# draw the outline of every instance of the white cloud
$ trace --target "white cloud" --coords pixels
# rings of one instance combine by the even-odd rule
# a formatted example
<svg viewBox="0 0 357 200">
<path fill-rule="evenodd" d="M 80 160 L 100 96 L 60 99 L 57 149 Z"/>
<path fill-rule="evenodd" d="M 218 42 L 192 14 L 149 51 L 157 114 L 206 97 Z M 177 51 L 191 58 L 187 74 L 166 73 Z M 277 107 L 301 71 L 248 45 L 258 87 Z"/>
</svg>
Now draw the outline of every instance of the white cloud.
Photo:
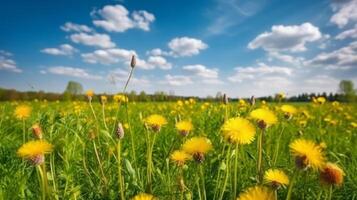
<svg viewBox="0 0 357 200">
<path fill-rule="evenodd" d="M 331 22 L 335 24 L 340 28 L 341 28 L 345 27 L 348 23 L 353 21 L 357 21 L 357 11 L 356 13 L 357 7 L 357 0 L 349 0 L 345 1 L 334 1 L 333 5 L 332 3 L 332 8 L 335 13 L 330 19 L 330 23 Z"/>
<path fill-rule="evenodd" d="M 351 29 L 343 31 L 342 33 L 338 34 L 335 38 L 339 40 L 343 40 L 347 38 L 357 39 L 357 25 L 355 25 L 355 27 Z"/>
<path fill-rule="evenodd" d="M 269 60 L 274 59 L 276 59 L 284 62 L 287 63 L 294 64 L 292 65 L 298 66 L 302 65 L 304 60 L 306 60 L 302 57 L 295 57 L 290 55 L 284 54 L 282 54 L 278 52 L 269 52 L 268 57 L 269 55 Z"/>
<path fill-rule="evenodd" d="M 305 65 L 310 65 L 321 66 L 336 68 L 344 68 L 357 67 L 357 42 L 353 42 L 346 46 L 331 52 L 327 53 L 324 52 L 319 54 L 314 58 L 308 61 L 306 61 Z"/>
<path fill-rule="evenodd" d="M 169 52 L 163 51 L 163 50 L 159 48 L 154 48 L 156 49 L 153 49 L 149 51 L 146 52 L 147 55 L 156 56 L 169 56 L 170 54 Z"/>
<path fill-rule="evenodd" d="M 218 78 L 218 69 L 210 69 L 203 65 L 198 64 L 196 65 L 188 65 L 181 67 L 185 70 L 191 72 L 195 75 L 205 78 L 209 78 L 214 79 Z"/>
<path fill-rule="evenodd" d="M 109 72 L 108 77 L 109 81 L 114 84 L 119 86 L 123 86 L 127 80 L 130 72 L 126 70 L 120 69 L 116 69 L 116 70 Z M 151 84 L 149 80 L 143 77 L 138 78 L 136 77 L 132 77 L 130 81 L 136 85 L 143 85 L 147 86 L 147 85 Z"/>
<path fill-rule="evenodd" d="M 270 77 L 279 75 L 282 76 L 288 76 L 292 75 L 293 71 L 291 68 L 275 66 L 269 66 L 263 63 L 258 63 L 258 67 L 239 67 L 235 68 L 235 74 L 232 76 L 228 77 L 228 80 L 232 82 L 241 82 L 245 80 L 249 80 L 256 81 L 263 79 L 261 78 L 266 78 L 266 75 Z"/>
<path fill-rule="evenodd" d="M 155 20 L 155 16 L 148 12 L 143 10 L 135 11 L 130 15 L 129 11 L 122 5 L 108 5 L 103 7 L 103 9 L 96 11 L 102 19 L 98 20 L 93 20 L 93 24 L 106 30 L 112 32 L 124 32 L 129 29 L 136 28 L 141 29 L 145 31 L 150 31 L 150 24 Z"/>
<path fill-rule="evenodd" d="M 157 67 L 161 69 L 168 70 L 166 69 L 170 69 L 172 68 L 172 64 L 167 61 L 164 57 L 158 56 L 150 56 L 147 61 L 149 65 L 152 65 L 153 67 Z"/>
<path fill-rule="evenodd" d="M 310 42 L 317 41 L 323 37 L 318 27 L 316 27 L 310 23 L 304 23 L 300 25 L 287 26 L 281 25 L 275 25 L 271 27 L 271 32 L 265 32 L 259 35 L 252 41 L 248 45 L 248 49 L 253 49 L 262 48 L 267 51 L 280 51 L 284 50 L 294 52 L 306 51 L 305 43 Z"/>
<path fill-rule="evenodd" d="M 76 49 L 72 46 L 68 44 L 63 44 L 61 45 L 57 48 L 46 48 L 41 50 L 42 53 L 44 53 L 52 55 L 72 55 L 79 50 Z"/>
<path fill-rule="evenodd" d="M 209 46 L 206 44 L 201 40 L 193 38 L 186 37 L 182 37 L 180 38 L 175 38 L 171 40 L 168 44 L 168 45 L 171 50 L 170 54 L 171 53 L 174 56 L 191 56 L 199 54 L 201 50 L 203 50 L 207 48 Z"/>
<path fill-rule="evenodd" d="M 181 75 L 171 75 L 167 74 L 165 77 L 165 81 L 162 83 L 167 84 L 168 84 L 172 86 L 182 86 L 190 84 L 194 83 L 193 82 L 190 77 Z"/>
<path fill-rule="evenodd" d="M 106 34 L 100 34 L 96 33 L 92 34 L 82 33 L 77 33 L 70 35 L 70 39 L 75 43 L 79 43 L 84 45 L 93 46 L 104 48 L 111 48 L 116 46 L 114 42 L 112 42 L 110 36 Z"/>
<path fill-rule="evenodd" d="M 18 73 L 22 72 L 22 70 L 18 68 L 16 63 L 13 59 L 9 58 L 13 55 L 12 54 L 6 51 L 0 50 L 0 70 L 3 70 L 10 71 Z"/>
<path fill-rule="evenodd" d="M 89 27 L 85 25 L 81 25 L 70 22 L 66 22 L 63 26 L 60 27 L 63 31 L 68 32 L 94 32 L 92 31 L 94 30 Z"/>
<path fill-rule="evenodd" d="M 47 72 L 52 74 L 61 75 L 70 76 L 78 78 L 89 79 L 94 80 L 98 80 L 102 79 L 102 77 L 97 75 L 91 74 L 88 73 L 85 69 L 79 68 L 70 67 L 62 66 L 54 66 L 56 67 L 51 67 L 47 69 Z"/>
</svg>

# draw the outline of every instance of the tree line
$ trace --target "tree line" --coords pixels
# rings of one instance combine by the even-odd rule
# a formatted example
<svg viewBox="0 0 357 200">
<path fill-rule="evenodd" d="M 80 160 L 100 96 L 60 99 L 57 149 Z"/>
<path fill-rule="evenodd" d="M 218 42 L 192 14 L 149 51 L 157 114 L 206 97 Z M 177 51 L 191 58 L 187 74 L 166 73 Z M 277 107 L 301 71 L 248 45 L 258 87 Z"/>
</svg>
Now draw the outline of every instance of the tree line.
<svg viewBox="0 0 357 200">
<path fill-rule="evenodd" d="M 82 85 L 78 82 L 70 81 L 63 93 L 58 93 L 39 91 L 18 91 L 14 89 L 8 89 L 0 88 L 0 101 L 28 101 L 36 100 L 58 101 L 56 100 L 65 101 L 77 100 L 82 101 L 88 100 L 84 93 Z M 324 92 L 320 93 L 304 93 L 286 98 L 284 98 L 284 101 L 293 102 L 307 102 L 311 101 L 313 97 L 325 97 L 329 101 L 352 102 L 356 102 L 356 91 L 354 88 L 353 82 L 348 80 L 344 80 L 340 82 L 338 92 L 334 93 L 328 93 Z M 138 93 L 134 91 L 126 93 L 130 101 L 144 102 L 155 101 L 171 101 L 184 100 L 192 98 L 199 100 L 204 100 L 213 102 L 216 101 L 222 101 L 223 93 L 218 92 L 215 97 L 209 96 L 202 98 L 194 96 L 178 96 L 171 92 L 167 93 L 163 91 L 158 91 L 153 94 L 147 94 L 144 90 Z M 258 97 L 257 100 L 264 100 L 268 102 L 272 102 L 280 100 L 276 95 L 272 96 Z M 93 98 L 93 100 L 99 100 L 100 96 L 105 95 L 110 99 L 115 95 L 109 94 L 101 93 L 103 94 L 96 94 Z M 240 98 L 230 98 L 229 101 L 238 101 Z"/>
</svg>

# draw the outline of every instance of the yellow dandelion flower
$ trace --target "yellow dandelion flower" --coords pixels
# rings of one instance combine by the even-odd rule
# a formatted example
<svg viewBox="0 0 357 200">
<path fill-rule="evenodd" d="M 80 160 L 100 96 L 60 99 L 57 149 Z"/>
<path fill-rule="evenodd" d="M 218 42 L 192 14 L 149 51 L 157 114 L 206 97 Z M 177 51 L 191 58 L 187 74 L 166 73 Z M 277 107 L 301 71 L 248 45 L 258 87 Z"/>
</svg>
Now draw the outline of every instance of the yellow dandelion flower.
<svg viewBox="0 0 357 200">
<path fill-rule="evenodd" d="M 204 161 L 204 155 L 213 148 L 210 140 L 208 138 L 204 137 L 193 137 L 185 142 L 183 145 L 182 149 L 187 153 L 193 156 L 193 157 L 196 161 L 200 163 Z"/>
<path fill-rule="evenodd" d="M 285 186 L 289 184 L 289 179 L 287 175 L 286 175 L 284 171 L 277 169 L 270 169 L 266 171 L 264 177 L 265 182 L 272 186 L 274 187 L 272 188 L 277 188 L 281 186 Z"/>
<path fill-rule="evenodd" d="M 107 97 L 103 95 L 102 97 L 101 95 L 101 103 L 103 104 L 107 102 Z"/>
<path fill-rule="evenodd" d="M 317 103 L 324 104 L 326 102 L 326 98 L 324 97 L 319 97 L 316 99 Z"/>
<path fill-rule="evenodd" d="M 44 161 L 44 154 L 50 153 L 51 152 L 53 148 L 51 144 L 43 140 L 37 140 L 35 141 L 31 141 L 24 144 L 19 148 L 17 152 L 18 156 L 30 160 L 32 163 L 37 165 L 43 163 Z"/>
<path fill-rule="evenodd" d="M 266 187 L 262 186 L 255 186 L 249 188 L 244 192 L 239 195 L 239 199 L 238 197 L 237 200 L 275 200 L 273 191 Z"/>
<path fill-rule="evenodd" d="M 170 157 L 172 161 L 174 161 L 177 165 L 182 166 L 186 161 L 191 159 L 191 155 L 185 152 L 186 151 L 179 150 L 177 150 L 173 152 Z"/>
<path fill-rule="evenodd" d="M 326 164 L 320 172 L 320 180 L 323 184 L 330 185 L 334 185 L 338 186 L 342 185 L 343 182 L 344 172 L 338 165 L 331 163 L 326 163 Z"/>
<path fill-rule="evenodd" d="M 290 105 L 285 105 L 281 106 L 281 109 L 284 113 L 287 118 L 289 118 L 297 113 L 297 110 L 294 106 Z"/>
<path fill-rule="evenodd" d="M 114 95 L 113 100 L 116 102 L 125 102 L 123 103 L 128 102 L 128 99 L 125 95 L 117 94 L 118 95 Z"/>
<path fill-rule="evenodd" d="M 147 127 L 148 126 L 154 130 L 155 131 L 159 131 L 162 126 L 167 124 L 167 120 L 162 116 L 157 114 L 154 114 L 149 116 L 143 121 L 146 123 Z"/>
<path fill-rule="evenodd" d="M 191 122 L 189 121 L 181 121 L 177 123 L 176 124 L 176 128 L 179 132 L 181 135 L 186 136 L 190 133 L 189 132 L 193 130 L 193 126 Z"/>
<path fill-rule="evenodd" d="M 325 160 L 322 147 L 318 145 L 317 145 L 312 141 L 304 139 L 296 139 L 296 140 L 292 142 L 289 146 L 292 153 L 295 158 L 296 166 L 301 169 L 306 169 L 304 168 L 310 167 L 314 169 L 320 169 L 324 166 Z"/>
<path fill-rule="evenodd" d="M 94 91 L 90 89 L 91 90 L 87 90 L 86 92 L 86 96 L 89 98 L 92 98 L 94 95 Z"/>
<path fill-rule="evenodd" d="M 21 120 L 29 118 L 29 117 L 31 113 L 31 109 L 32 111 L 31 107 L 30 107 L 26 105 L 19 105 L 21 106 L 17 106 L 15 110 L 15 114 L 16 118 L 21 119 Z"/>
<path fill-rule="evenodd" d="M 232 118 L 227 121 L 223 124 L 222 131 L 223 136 L 230 142 L 234 143 L 245 144 L 249 144 L 254 140 L 255 132 L 255 128 L 251 122 L 246 119 L 238 117 L 234 118 Z"/>
<path fill-rule="evenodd" d="M 276 123 L 277 123 L 278 120 L 275 114 L 271 111 L 267 109 L 261 108 L 259 108 L 254 110 L 250 113 L 250 117 L 251 117 L 256 120 L 257 120 L 260 128 L 265 128 L 270 126 Z"/>
<path fill-rule="evenodd" d="M 153 195 L 144 193 L 140 193 L 142 194 L 139 194 L 133 197 L 132 200 L 154 200 L 156 199 Z"/>
</svg>

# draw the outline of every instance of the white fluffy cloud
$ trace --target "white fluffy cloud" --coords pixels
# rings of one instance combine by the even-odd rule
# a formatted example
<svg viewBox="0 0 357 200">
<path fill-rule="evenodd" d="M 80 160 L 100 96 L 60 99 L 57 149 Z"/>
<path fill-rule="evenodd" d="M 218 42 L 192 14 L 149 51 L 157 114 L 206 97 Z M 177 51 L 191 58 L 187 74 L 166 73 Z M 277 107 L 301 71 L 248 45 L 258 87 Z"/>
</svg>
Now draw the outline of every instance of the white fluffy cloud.
<svg viewBox="0 0 357 200">
<path fill-rule="evenodd" d="M 42 53 L 44 53 L 52 55 L 68 55 L 66 56 L 72 55 L 79 50 L 76 49 L 72 46 L 68 44 L 63 44 L 61 45 L 57 48 L 46 48 L 41 50 Z"/>
<path fill-rule="evenodd" d="M 357 42 L 353 42 L 346 46 L 331 52 L 327 53 L 324 52 L 319 54 L 314 58 L 308 61 L 306 61 L 306 65 L 312 65 L 330 67 L 340 69 L 353 67 L 357 67 Z"/>
<path fill-rule="evenodd" d="M 206 44 L 201 40 L 193 38 L 185 37 L 181 37 L 179 38 L 175 38 L 171 40 L 168 44 L 168 46 L 171 50 L 172 51 L 170 53 L 174 56 L 191 56 L 199 54 L 201 50 L 203 50 L 207 48 L 209 46 Z"/>
<path fill-rule="evenodd" d="M 356 13 L 357 7 L 357 0 L 349 0 L 341 1 L 335 0 L 332 4 L 332 8 L 335 13 L 330 19 L 330 23 L 331 22 L 335 24 L 340 28 L 342 28 L 346 26 L 350 21 L 357 21 L 357 11 Z"/>
<path fill-rule="evenodd" d="M 113 49 L 105 49 L 97 50 L 93 52 L 89 53 L 85 53 L 81 55 L 83 59 L 84 62 L 95 64 L 98 63 L 102 64 L 107 65 L 118 63 L 123 63 L 128 66 L 131 60 L 132 55 L 136 55 L 136 66 L 142 69 L 144 69 L 148 70 L 157 68 L 164 69 L 164 70 L 171 69 L 172 65 L 172 64 L 167 61 L 164 57 L 158 56 L 150 56 L 147 61 L 139 58 L 137 54 L 134 50 L 130 50 L 115 48 L 111 48 Z"/>
<path fill-rule="evenodd" d="M 290 68 L 277 66 L 269 66 L 263 63 L 258 63 L 258 67 L 239 67 L 235 68 L 235 74 L 232 76 L 228 77 L 228 80 L 232 82 L 241 82 L 245 80 L 249 80 L 256 81 L 260 80 L 263 78 L 269 77 L 290 76 L 293 72 L 294 71 Z"/>
<path fill-rule="evenodd" d="M 89 34 L 85 33 L 81 32 L 82 33 L 77 33 L 70 35 L 70 39 L 75 43 L 77 43 L 85 45 L 98 47 L 103 48 L 111 48 L 116 46 L 114 42 L 112 42 L 110 36 L 106 34 L 97 34 L 99 33 Z"/>
<path fill-rule="evenodd" d="M 63 31 L 68 32 L 91 32 L 94 30 L 89 27 L 85 25 L 81 25 L 70 22 L 66 22 L 63 26 L 60 27 Z"/>
<path fill-rule="evenodd" d="M 177 75 L 173 75 L 167 74 L 165 77 L 165 79 L 164 84 L 168 84 L 172 86 L 182 86 L 190 84 L 194 83 L 193 82 L 189 76 Z"/>
<path fill-rule="evenodd" d="M 88 73 L 85 69 L 79 68 L 70 67 L 64 66 L 55 66 L 47 69 L 46 72 L 49 73 L 58 75 L 62 75 L 69 76 L 73 77 L 86 79 L 97 80 L 102 79 L 102 77 L 97 75 L 91 74 Z M 40 72 L 43 73 L 43 72 L 44 71 Z"/>
<path fill-rule="evenodd" d="M 116 70 L 109 72 L 108 77 L 109 81 L 114 84 L 119 86 L 123 86 L 127 80 L 130 72 L 126 70 L 120 69 L 116 69 Z M 136 77 L 132 77 L 130 81 L 136 85 L 143 85 L 147 86 L 151 83 L 150 82 L 148 79 L 141 77 L 140 78 Z"/>
<path fill-rule="evenodd" d="M 18 73 L 22 72 L 22 70 L 18 68 L 16 63 L 13 59 L 9 58 L 13 55 L 11 53 L 1 50 L 0 51 L 0 70 L 5 70 L 14 72 Z"/>
<path fill-rule="evenodd" d="M 147 61 L 149 65 L 152 65 L 153 67 L 157 67 L 161 69 L 167 70 L 172 68 L 172 64 L 167 61 L 164 57 L 160 56 L 150 56 Z"/>
<path fill-rule="evenodd" d="M 281 25 L 275 25 L 271 27 L 271 32 L 265 32 L 259 35 L 252 41 L 248 45 L 248 49 L 253 49 L 262 48 L 267 51 L 279 51 L 284 50 L 293 52 L 306 51 L 305 43 L 310 42 L 317 41 L 323 37 L 318 27 L 316 27 L 310 23 L 304 23 L 300 25 L 287 26 Z"/>
<path fill-rule="evenodd" d="M 355 27 L 351 29 L 343 31 L 342 33 L 338 34 L 335 38 L 339 40 L 343 40 L 347 38 L 357 39 L 357 25 L 355 25 Z"/>
<path fill-rule="evenodd" d="M 269 52 L 268 57 L 269 55 L 269 60 L 276 59 L 283 62 L 295 65 L 296 66 L 300 66 L 302 65 L 304 60 L 306 60 L 302 57 L 297 57 L 285 54 L 282 54 L 278 52 Z"/>
<path fill-rule="evenodd" d="M 196 65 L 187 65 L 182 67 L 183 69 L 192 73 L 195 75 L 205 78 L 210 78 L 214 79 L 218 78 L 218 69 L 210 69 L 203 65 L 198 64 Z"/>
<path fill-rule="evenodd" d="M 120 5 L 108 5 L 103 7 L 103 9 L 96 11 L 102 19 L 93 20 L 93 24 L 106 30 L 112 32 L 124 32 L 129 29 L 136 28 L 141 29 L 145 31 L 150 31 L 150 24 L 155 20 L 155 16 L 148 12 L 143 10 L 137 11 L 132 12 L 131 17 L 128 10 L 124 6 Z"/>
</svg>

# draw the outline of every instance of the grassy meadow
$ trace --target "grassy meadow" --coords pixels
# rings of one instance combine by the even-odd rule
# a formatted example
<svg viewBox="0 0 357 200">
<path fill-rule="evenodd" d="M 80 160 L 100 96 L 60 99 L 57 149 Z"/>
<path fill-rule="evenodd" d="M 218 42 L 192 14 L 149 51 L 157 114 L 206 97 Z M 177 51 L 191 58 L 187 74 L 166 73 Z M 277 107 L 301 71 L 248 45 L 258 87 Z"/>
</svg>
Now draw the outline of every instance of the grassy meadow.
<svg viewBox="0 0 357 200">
<path fill-rule="evenodd" d="M 174 102 L 154 102 L 144 103 L 128 101 L 126 97 L 118 95 L 115 99 L 100 98 L 89 93 L 89 100 L 80 102 L 49 102 L 43 101 L 21 102 L 0 102 L 0 200 L 21 199 L 169 199 L 240 199 L 244 200 L 273 199 L 357 199 L 357 105 L 334 102 L 328 102 L 321 98 L 314 99 L 312 103 L 285 103 L 283 99 L 280 103 L 257 102 L 253 105 L 245 101 L 222 103 L 197 101 L 193 99 Z"/>
</svg>

